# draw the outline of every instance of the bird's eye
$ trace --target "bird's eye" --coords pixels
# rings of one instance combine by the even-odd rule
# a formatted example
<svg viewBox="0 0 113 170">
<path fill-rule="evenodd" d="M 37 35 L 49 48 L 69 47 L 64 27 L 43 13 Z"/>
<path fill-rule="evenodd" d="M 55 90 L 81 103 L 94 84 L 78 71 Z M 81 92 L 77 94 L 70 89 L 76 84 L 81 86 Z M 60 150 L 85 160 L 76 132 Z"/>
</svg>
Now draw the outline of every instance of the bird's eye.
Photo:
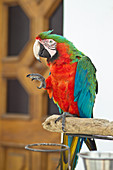
<svg viewBox="0 0 113 170">
<path fill-rule="evenodd" d="M 49 43 L 54 43 L 54 41 L 53 40 L 49 40 Z"/>
<path fill-rule="evenodd" d="M 56 48 L 56 42 L 52 39 L 48 39 L 46 46 L 50 49 L 53 50 Z"/>
</svg>

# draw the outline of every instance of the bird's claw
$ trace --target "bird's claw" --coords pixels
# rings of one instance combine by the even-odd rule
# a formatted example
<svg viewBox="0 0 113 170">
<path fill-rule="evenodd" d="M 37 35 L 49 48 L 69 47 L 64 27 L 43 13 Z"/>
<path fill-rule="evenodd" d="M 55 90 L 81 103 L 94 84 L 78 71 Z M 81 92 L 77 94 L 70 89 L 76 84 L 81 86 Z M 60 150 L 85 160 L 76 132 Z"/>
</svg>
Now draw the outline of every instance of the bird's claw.
<svg viewBox="0 0 113 170">
<path fill-rule="evenodd" d="M 33 74 L 29 74 L 25 77 L 27 77 L 31 78 L 32 82 L 33 80 L 37 80 L 41 82 L 40 86 L 39 87 L 37 86 L 38 89 L 45 88 L 46 88 L 46 84 L 45 79 L 43 76 L 38 73 L 31 73 Z"/>
<path fill-rule="evenodd" d="M 63 114 L 56 119 L 55 122 L 55 123 L 61 119 L 62 119 L 62 128 L 63 132 L 66 132 L 65 127 L 65 121 L 66 115 L 68 117 L 72 117 L 73 115 L 68 112 L 63 112 Z"/>
<path fill-rule="evenodd" d="M 32 81 L 37 79 L 35 78 L 31 78 Z"/>
</svg>

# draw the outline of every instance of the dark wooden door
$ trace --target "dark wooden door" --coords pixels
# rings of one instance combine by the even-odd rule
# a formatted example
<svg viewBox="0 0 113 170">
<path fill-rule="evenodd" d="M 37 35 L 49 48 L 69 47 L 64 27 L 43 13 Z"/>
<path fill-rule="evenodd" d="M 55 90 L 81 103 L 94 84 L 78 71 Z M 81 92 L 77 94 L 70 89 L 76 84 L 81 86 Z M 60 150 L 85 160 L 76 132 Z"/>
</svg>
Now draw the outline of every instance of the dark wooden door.
<svg viewBox="0 0 113 170">
<path fill-rule="evenodd" d="M 62 34 L 62 4 L 61 0 L 41 0 L 1 0 L 0 3 L 0 170 L 46 170 L 54 170 L 58 162 L 57 154 L 45 154 L 30 152 L 24 149 L 25 145 L 32 143 L 45 142 L 60 142 L 60 135 L 56 133 L 52 133 L 45 131 L 42 127 L 42 123 L 48 115 L 48 114 L 52 114 L 53 108 L 56 110 L 52 102 L 48 98 L 47 93 L 43 90 L 39 90 L 36 88 L 37 84 L 30 81 L 25 77 L 29 73 L 36 72 L 41 73 L 44 77 L 48 76 L 49 72 L 48 68 L 45 63 L 45 60 L 42 61 L 42 64 L 38 63 L 33 57 L 32 48 L 35 38 L 37 34 L 45 30 L 52 29 L 57 33 Z M 48 107 L 48 102 L 49 104 L 49 110 Z"/>
</svg>

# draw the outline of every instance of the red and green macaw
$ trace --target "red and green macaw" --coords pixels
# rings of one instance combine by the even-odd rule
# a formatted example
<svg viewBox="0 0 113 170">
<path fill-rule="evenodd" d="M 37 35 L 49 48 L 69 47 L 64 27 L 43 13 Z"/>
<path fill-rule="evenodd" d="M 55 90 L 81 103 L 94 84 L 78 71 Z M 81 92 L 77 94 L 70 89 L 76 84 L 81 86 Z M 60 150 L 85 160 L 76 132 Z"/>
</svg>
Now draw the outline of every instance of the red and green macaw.
<svg viewBox="0 0 113 170">
<path fill-rule="evenodd" d="M 33 73 L 26 76 L 29 77 L 33 80 L 37 80 L 41 81 L 41 85 L 37 88 L 42 88 L 42 87 L 46 89 L 49 95 L 57 105 L 61 114 L 57 121 L 62 118 L 62 128 L 64 132 L 63 135 L 63 143 L 69 146 L 71 151 L 71 169 L 74 169 L 76 167 L 78 156 L 77 158 L 77 154 L 80 150 L 82 146 L 83 140 L 91 151 L 96 149 L 95 141 L 90 139 L 78 137 L 68 136 L 65 133 L 65 116 L 76 116 L 82 118 L 89 118 L 93 117 L 93 108 L 98 87 L 96 77 L 96 69 L 90 59 L 86 56 L 73 45 L 74 44 L 62 36 L 50 33 L 53 31 L 46 31 L 48 32 L 43 32 L 39 34 L 36 38 L 33 49 L 35 57 L 40 61 L 40 57 L 47 58 L 47 64 L 50 68 L 50 73 L 46 81 L 43 75 Z M 61 169 L 67 169 L 68 168 L 66 157 L 62 155 Z"/>
</svg>

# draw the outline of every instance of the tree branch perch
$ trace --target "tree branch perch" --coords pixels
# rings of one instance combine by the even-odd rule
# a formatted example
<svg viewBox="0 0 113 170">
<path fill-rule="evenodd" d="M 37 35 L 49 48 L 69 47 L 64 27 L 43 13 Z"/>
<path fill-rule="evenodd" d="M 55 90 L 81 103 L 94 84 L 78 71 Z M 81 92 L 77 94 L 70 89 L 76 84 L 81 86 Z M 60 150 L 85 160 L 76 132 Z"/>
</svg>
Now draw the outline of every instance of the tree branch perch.
<svg viewBox="0 0 113 170">
<path fill-rule="evenodd" d="M 109 136 L 113 136 L 113 121 L 111 122 L 107 120 L 103 119 L 87 118 L 80 118 L 70 117 L 66 117 L 66 121 L 65 126 L 66 133 L 79 134 L 97 135 Z M 49 131 L 53 132 L 57 132 L 61 133 L 63 132 L 62 129 L 62 120 L 58 121 L 55 125 L 55 120 L 60 116 L 58 115 L 53 115 L 49 117 L 48 117 L 42 125 L 43 125 L 43 128 Z"/>
</svg>

